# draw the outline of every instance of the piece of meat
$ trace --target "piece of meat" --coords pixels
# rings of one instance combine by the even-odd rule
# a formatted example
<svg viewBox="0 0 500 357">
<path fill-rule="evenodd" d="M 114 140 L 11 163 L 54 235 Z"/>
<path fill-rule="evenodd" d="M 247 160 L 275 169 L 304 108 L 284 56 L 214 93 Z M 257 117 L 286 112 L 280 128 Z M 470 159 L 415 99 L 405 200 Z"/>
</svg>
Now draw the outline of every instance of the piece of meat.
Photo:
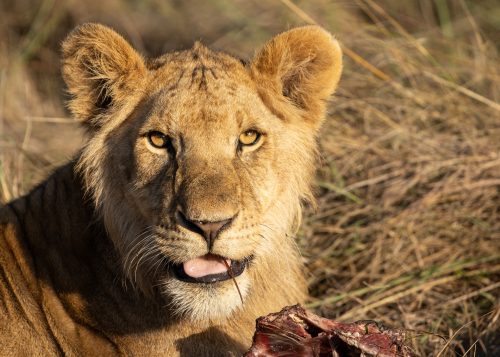
<svg viewBox="0 0 500 357">
<path fill-rule="evenodd" d="M 278 313 L 273 313 L 257 319 L 256 330 L 251 348 L 243 357 L 327 357 L 375 356 L 382 357 L 418 357 L 405 343 L 405 331 L 385 328 L 373 321 L 360 321 L 352 323 L 343 323 L 323 318 L 303 309 L 299 304 L 294 306 L 286 307 Z"/>
</svg>

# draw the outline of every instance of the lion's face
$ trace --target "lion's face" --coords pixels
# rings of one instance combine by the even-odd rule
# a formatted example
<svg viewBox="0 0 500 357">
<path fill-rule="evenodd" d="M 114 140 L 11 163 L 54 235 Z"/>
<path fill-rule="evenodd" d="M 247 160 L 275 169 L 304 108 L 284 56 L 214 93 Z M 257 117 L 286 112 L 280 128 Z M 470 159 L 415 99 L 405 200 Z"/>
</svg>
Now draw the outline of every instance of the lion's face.
<svg viewBox="0 0 500 357">
<path fill-rule="evenodd" d="M 181 297 L 173 302 L 187 310 L 191 309 L 192 299 L 185 300 L 185 296 L 204 297 L 201 308 L 209 308 L 205 313 L 224 314 L 242 303 L 229 274 L 235 275 L 243 298 L 252 284 L 249 273 L 266 253 L 277 254 L 279 241 L 274 241 L 277 234 L 284 236 L 291 217 L 276 215 L 276 205 L 281 212 L 285 206 L 291 215 L 297 213 L 297 195 L 289 191 L 297 187 L 297 172 L 304 173 L 304 167 L 290 167 L 290 161 L 310 154 L 301 152 L 303 138 L 290 134 L 290 127 L 270 112 L 260 98 L 247 70 L 240 62 L 220 54 L 216 60 L 204 57 L 211 52 L 199 47 L 184 56 L 189 57 L 197 56 L 197 61 L 172 60 L 156 71 L 152 93 L 146 97 L 129 118 L 112 136 L 109 166 L 114 174 L 114 186 L 123 187 L 124 202 L 142 222 L 136 236 L 119 236 L 128 244 L 123 249 L 126 268 L 132 271 L 138 269 L 158 282 L 165 292 Z M 232 271 L 229 272 L 222 259 L 226 259 Z"/>
<path fill-rule="evenodd" d="M 300 213 L 300 201 L 309 197 L 309 184 L 313 171 L 316 132 L 324 112 L 323 102 L 334 89 L 340 73 L 340 53 L 337 45 L 326 32 L 314 27 L 293 30 L 274 38 L 248 66 L 228 55 L 211 51 L 198 43 L 190 50 L 166 55 L 146 64 L 117 33 L 98 25 L 85 25 L 69 36 L 63 47 L 65 59 L 63 74 L 74 99 L 70 104 L 74 114 L 88 123 L 90 138 L 81 155 L 79 166 L 86 184 L 103 216 L 106 227 L 122 260 L 124 271 L 129 280 L 147 292 L 158 290 L 171 305 L 175 313 L 199 320 L 224 318 L 241 305 L 263 277 L 274 269 L 286 267 L 292 241 L 287 235 L 293 230 Z M 242 300 L 232 278 L 238 285 Z"/>
</svg>

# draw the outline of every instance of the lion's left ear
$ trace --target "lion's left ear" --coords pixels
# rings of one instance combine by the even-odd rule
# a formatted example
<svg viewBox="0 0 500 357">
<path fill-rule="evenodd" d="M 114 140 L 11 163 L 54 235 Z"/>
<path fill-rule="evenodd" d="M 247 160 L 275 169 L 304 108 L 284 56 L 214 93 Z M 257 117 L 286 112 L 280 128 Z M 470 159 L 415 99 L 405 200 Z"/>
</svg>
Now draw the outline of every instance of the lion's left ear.
<svg viewBox="0 0 500 357">
<path fill-rule="evenodd" d="M 114 108 L 122 106 L 131 101 L 133 96 L 141 86 L 142 82 L 146 76 L 146 68 L 142 57 L 130 46 L 126 40 L 113 30 L 100 24 L 88 23 L 78 27 L 69 34 L 62 45 L 62 74 L 72 98 L 69 103 L 70 109 L 75 117 L 83 122 L 93 129 L 97 129 L 102 126 L 107 114 Z"/>
<path fill-rule="evenodd" d="M 317 26 L 306 26 L 293 29 L 278 35 L 269 41 L 257 54 L 251 64 L 251 72 L 262 98 L 275 114 L 285 119 L 299 115 L 304 120 L 315 128 L 319 127 L 323 119 L 326 106 L 326 101 L 334 91 L 339 80 L 342 68 L 342 54 L 339 44 L 328 32 Z"/>
</svg>

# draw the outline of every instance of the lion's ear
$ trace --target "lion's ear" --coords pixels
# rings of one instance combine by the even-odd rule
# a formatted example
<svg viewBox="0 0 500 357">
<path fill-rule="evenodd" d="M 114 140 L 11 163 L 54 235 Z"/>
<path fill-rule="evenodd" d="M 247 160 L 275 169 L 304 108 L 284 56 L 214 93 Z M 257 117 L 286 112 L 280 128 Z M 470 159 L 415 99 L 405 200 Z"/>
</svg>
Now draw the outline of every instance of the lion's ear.
<svg viewBox="0 0 500 357">
<path fill-rule="evenodd" d="M 146 69 L 143 59 L 121 36 L 111 29 L 103 25 L 88 23 L 78 27 L 69 34 L 62 45 L 62 74 L 72 98 L 69 103 L 69 108 L 76 118 L 83 121 L 92 127 L 99 127 L 104 114 L 113 108 L 119 107 L 127 101 L 127 97 L 140 88 L 140 84 L 145 77 Z"/>
<path fill-rule="evenodd" d="M 301 118 L 317 128 L 323 119 L 327 99 L 334 91 L 339 80 L 342 68 L 342 56 L 339 44 L 329 33 L 317 26 L 306 26 L 293 29 L 278 35 L 269 41 L 257 54 L 251 64 L 252 75 L 257 84 L 261 97 L 276 115 L 285 118 L 292 116 L 298 112 Z"/>
</svg>

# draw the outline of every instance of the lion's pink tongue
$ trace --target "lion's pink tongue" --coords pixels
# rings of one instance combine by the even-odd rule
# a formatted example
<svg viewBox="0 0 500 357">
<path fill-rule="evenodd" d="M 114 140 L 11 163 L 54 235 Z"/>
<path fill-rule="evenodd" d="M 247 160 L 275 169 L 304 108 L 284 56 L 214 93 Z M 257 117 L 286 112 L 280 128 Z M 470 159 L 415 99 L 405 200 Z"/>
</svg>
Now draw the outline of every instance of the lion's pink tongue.
<svg viewBox="0 0 500 357">
<path fill-rule="evenodd" d="M 198 278 L 210 275 L 218 274 L 222 273 L 227 272 L 227 268 L 224 262 L 222 257 L 216 256 L 212 254 L 207 254 L 185 262 L 183 265 L 184 270 L 187 275 L 193 278 Z M 232 261 L 226 260 L 227 264 L 230 265 Z"/>
</svg>

